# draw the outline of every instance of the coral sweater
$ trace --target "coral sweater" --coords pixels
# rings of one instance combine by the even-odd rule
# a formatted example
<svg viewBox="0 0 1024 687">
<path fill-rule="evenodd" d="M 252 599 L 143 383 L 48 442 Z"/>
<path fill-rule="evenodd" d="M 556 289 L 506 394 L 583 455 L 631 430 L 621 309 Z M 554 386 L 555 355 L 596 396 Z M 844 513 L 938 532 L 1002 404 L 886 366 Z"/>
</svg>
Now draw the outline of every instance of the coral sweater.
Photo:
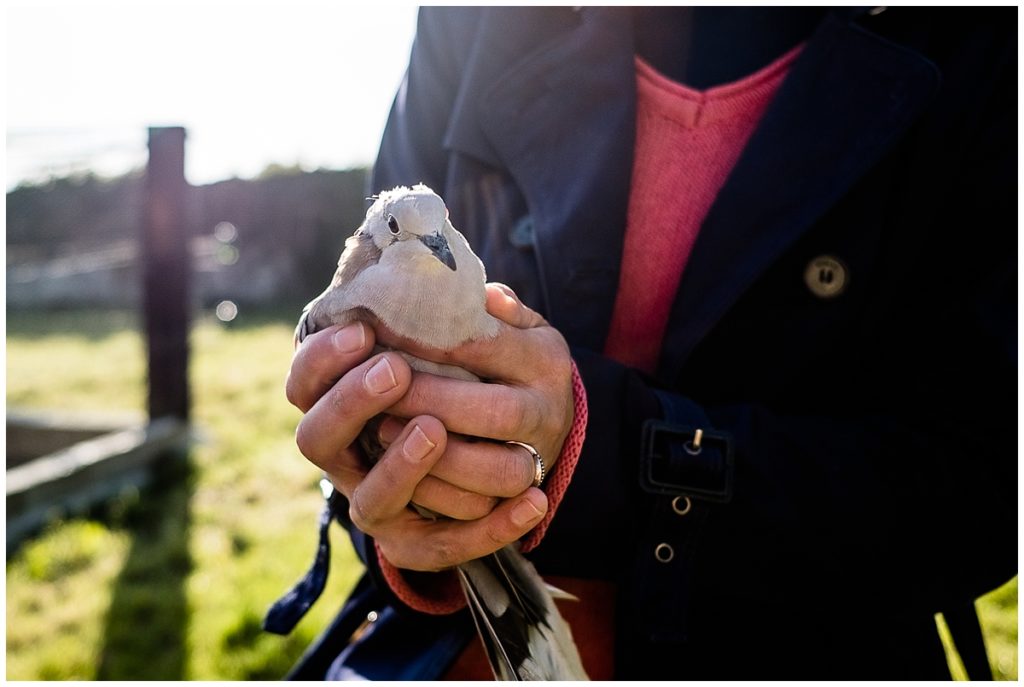
<svg viewBox="0 0 1024 687">
<path fill-rule="evenodd" d="M 619 286 L 604 354 L 616 361 L 650 373 L 656 369 L 671 306 L 703 220 L 800 50 L 799 45 L 763 69 L 743 79 L 701 92 L 669 80 L 641 59 L 636 57 L 638 89 L 636 147 Z"/>
</svg>

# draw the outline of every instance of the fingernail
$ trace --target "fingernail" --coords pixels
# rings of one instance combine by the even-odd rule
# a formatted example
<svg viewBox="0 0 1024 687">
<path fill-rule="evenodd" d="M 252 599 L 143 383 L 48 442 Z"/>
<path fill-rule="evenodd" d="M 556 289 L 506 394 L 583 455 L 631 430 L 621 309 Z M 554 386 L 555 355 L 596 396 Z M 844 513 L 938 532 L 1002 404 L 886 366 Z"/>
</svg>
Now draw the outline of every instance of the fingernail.
<svg viewBox="0 0 1024 687">
<path fill-rule="evenodd" d="M 380 360 L 367 371 L 364 378 L 364 383 L 367 389 L 376 394 L 382 394 L 392 389 L 398 384 L 392 368 L 387 358 L 385 357 Z"/>
<path fill-rule="evenodd" d="M 390 417 L 386 417 L 380 424 L 378 431 L 378 436 L 381 442 L 388 445 L 394 442 L 402 431 L 403 425 L 399 422 Z"/>
<path fill-rule="evenodd" d="M 415 426 L 407 438 L 403 445 L 403 453 L 407 458 L 413 462 L 418 462 L 425 458 L 436 445 L 429 440 L 419 426 Z"/>
<path fill-rule="evenodd" d="M 345 327 L 334 334 L 334 342 L 336 346 L 341 352 L 346 353 L 354 352 L 362 348 L 365 344 L 365 330 L 362 323 L 356 323 Z"/>
<path fill-rule="evenodd" d="M 522 527 L 537 519 L 542 515 L 542 511 L 530 500 L 530 495 L 526 495 L 512 510 L 510 516 L 513 523 L 518 527 Z"/>
</svg>

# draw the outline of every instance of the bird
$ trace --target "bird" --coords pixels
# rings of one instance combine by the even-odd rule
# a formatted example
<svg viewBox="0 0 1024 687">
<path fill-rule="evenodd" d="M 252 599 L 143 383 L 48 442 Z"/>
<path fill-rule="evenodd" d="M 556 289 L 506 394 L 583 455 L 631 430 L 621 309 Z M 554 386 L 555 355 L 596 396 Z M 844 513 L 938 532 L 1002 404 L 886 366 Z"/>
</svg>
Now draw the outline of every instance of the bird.
<svg viewBox="0 0 1024 687">
<path fill-rule="evenodd" d="M 501 323 L 486 311 L 486 268 L 463 235 L 452 225 L 444 200 L 425 184 L 401 186 L 377 194 L 358 229 L 348 238 L 329 286 L 305 306 L 295 330 L 296 344 L 326 327 L 362 321 L 374 326 L 380 324 L 399 336 L 430 348 L 449 350 L 469 341 L 496 337 Z M 532 564 L 511 544 L 490 555 L 455 566 L 456 572 L 496 680 L 584 680 L 588 679 L 569 627 L 554 603 L 555 598 L 576 598 L 544 582 Z M 414 370 L 469 381 L 480 380 L 474 373 L 455 365 L 436 363 L 398 350 Z M 368 461 L 375 462 L 384 452 L 376 432 L 381 416 L 365 426 L 358 440 Z M 437 514 L 411 503 L 422 517 L 437 518 Z"/>
</svg>

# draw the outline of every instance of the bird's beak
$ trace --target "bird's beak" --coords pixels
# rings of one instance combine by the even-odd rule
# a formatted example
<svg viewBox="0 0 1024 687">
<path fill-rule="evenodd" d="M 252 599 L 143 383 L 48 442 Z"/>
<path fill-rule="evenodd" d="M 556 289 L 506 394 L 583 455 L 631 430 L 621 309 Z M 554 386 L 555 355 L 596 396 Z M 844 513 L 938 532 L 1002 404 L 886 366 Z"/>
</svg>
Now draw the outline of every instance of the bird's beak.
<svg viewBox="0 0 1024 687">
<path fill-rule="evenodd" d="M 427 246 L 437 259 L 453 271 L 457 269 L 453 254 L 450 249 L 448 242 L 438 231 L 434 234 L 419 237 L 419 240 Z"/>
</svg>

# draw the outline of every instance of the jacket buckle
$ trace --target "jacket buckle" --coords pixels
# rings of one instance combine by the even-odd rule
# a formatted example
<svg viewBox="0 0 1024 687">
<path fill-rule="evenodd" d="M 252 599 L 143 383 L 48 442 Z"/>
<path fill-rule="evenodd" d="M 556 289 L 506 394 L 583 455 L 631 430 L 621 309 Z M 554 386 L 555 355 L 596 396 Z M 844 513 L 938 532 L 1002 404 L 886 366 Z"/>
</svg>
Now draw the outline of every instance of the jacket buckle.
<svg viewBox="0 0 1024 687">
<path fill-rule="evenodd" d="M 648 493 L 669 496 L 681 496 L 722 503 L 730 502 L 733 494 L 734 464 L 732 440 L 729 434 L 707 429 L 684 426 L 658 419 L 649 419 L 643 424 L 640 466 L 640 486 Z"/>
</svg>

